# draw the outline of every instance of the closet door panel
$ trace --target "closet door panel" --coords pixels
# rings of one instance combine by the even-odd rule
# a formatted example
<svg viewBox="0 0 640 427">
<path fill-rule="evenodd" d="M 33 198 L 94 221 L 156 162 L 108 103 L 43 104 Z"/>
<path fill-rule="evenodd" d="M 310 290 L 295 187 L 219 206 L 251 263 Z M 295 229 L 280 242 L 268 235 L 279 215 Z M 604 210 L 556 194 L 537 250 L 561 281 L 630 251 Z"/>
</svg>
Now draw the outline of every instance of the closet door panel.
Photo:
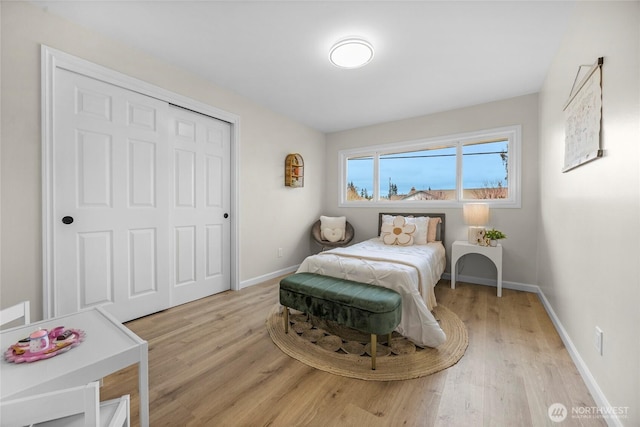
<svg viewBox="0 0 640 427">
<path fill-rule="evenodd" d="M 170 106 L 169 139 L 173 155 L 173 193 L 172 222 L 174 226 L 175 245 L 174 268 L 176 272 L 172 289 L 172 300 L 174 304 L 180 304 L 230 289 L 230 221 L 228 217 L 230 206 L 230 124 L 181 108 Z"/>
<path fill-rule="evenodd" d="M 171 248 L 169 217 L 169 154 L 166 125 L 168 118 L 168 104 L 79 74 L 57 69 L 56 78 L 54 153 L 54 254 L 54 312 L 59 315 L 101 305 L 123 322 L 170 307 L 169 263 Z"/>
</svg>

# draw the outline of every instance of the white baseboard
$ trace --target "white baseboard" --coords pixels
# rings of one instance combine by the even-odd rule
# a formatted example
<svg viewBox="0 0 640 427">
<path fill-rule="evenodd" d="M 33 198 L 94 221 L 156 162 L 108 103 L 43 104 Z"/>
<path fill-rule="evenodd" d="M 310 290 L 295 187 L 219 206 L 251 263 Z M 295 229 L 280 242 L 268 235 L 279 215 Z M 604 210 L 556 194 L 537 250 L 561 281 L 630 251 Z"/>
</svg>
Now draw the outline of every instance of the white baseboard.
<svg viewBox="0 0 640 427">
<path fill-rule="evenodd" d="M 601 408 L 611 408 L 610 404 L 585 363 L 546 297 L 538 285 L 526 284 L 515 282 L 503 281 L 503 288 L 535 293 L 537 294 L 547 313 L 551 319 L 567 350 L 592 396 L 597 406 Z M 463 282 L 495 287 L 497 287 L 496 281 L 472 276 L 456 275 L 456 282 Z M 610 416 L 604 418 L 608 425 L 612 427 L 623 427 L 621 420 L 616 417 Z M 450 280 L 450 273 L 446 273 L 441 277 Z"/>
<path fill-rule="evenodd" d="M 540 293 L 540 288 L 536 285 L 507 281 L 503 280 L 502 285 L 503 289 L 509 289 L 533 293 Z M 496 280 L 489 279 L 472 276 L 461 275 L 457 274 L 456 277 L 456 282 L 463 282 L 482 285 L 494 287 L 497 287 L 497 283 Z M 443 273 L 442 278 L 449 280 L 451 280 L 450 273 Z"/>
<path fill-rule="evenodd" d="M 271 280 L 283 275 L 295 272 L 298 268 L 300 264 L 292 266 L 273 272 L 260 276 L 240 282 L 240 289 L 248 287 Z"/>
<path fill-rule="evenodd" d="M 540 288 L 538 290 L 538 296 L 552 321 L 568 352 L 590 392 L 596 404 L 600 408 L 611 408 L 610 404 L 585 363 L 553 309 L 546 297 Z M 619 418 L 612 416 L 608 416 L 604 418 L 608 426 L 615 427 L 623 427 L 623 424 Z"/>
</svg>

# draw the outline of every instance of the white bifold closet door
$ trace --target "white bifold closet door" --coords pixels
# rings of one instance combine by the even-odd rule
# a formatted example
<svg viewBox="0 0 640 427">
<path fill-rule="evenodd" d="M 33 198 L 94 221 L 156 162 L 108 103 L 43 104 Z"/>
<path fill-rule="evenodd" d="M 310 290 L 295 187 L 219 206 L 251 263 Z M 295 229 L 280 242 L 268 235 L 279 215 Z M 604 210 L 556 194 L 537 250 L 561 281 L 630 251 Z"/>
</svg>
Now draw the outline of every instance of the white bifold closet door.
<svg viewBox="0 0 640 427">
<path fill-rule="evenodd" d="M 230 222 L 225 216 L 229 211 L 229 175 L 230 139 L 229 124 L 172 106 L 165 102 L 78 74 L 57 69 L 54 108 L 54 130 L 53 213 L 56 217 L 54 231 L 54 314 L 59 315 L 101 305 L 121 321 L 133 319 L 230 288 Z"/>
</svg>

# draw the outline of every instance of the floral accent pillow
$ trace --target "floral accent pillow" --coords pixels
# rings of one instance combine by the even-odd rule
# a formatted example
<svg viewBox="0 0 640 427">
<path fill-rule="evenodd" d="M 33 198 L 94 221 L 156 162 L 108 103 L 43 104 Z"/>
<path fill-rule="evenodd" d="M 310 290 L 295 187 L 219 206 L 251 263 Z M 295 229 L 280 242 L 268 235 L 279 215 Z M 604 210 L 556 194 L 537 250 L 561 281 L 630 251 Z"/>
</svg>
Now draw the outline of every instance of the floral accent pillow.
<svg viewBox="0 0 640 427">
<path fill-rule="evenodd" d="M 416 224 L 407 224 L 406 219 L 402 216 L 396 216 L 391 223 L 383 223 L 381 229 L 381 236 L 385 244 L 390 245 L 399 245 L 406 246 L 413 245 L 413 241 L 414 239 L 413 234 L 416 230 Z"/>
</svg>

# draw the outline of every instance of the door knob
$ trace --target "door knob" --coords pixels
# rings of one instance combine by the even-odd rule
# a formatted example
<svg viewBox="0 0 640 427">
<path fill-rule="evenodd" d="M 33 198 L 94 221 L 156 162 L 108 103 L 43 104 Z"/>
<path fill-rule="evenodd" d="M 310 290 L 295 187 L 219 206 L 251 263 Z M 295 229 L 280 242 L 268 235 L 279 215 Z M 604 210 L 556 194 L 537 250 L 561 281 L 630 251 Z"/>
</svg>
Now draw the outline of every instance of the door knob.
<svg viewBox="0 0 640 427">
<path fill-rule="evenodd" d="M 225 219 L 229 217 L 229 215 L 230 214 L 226 213 L 223 215 Z"/>
<path fill-rule="evenodd" d="M 67 225 L 73 223 L 74 219 L 74 218 L 70 216 L 66 216 L 62 218 L 62 222 Z"/>
</svg>

